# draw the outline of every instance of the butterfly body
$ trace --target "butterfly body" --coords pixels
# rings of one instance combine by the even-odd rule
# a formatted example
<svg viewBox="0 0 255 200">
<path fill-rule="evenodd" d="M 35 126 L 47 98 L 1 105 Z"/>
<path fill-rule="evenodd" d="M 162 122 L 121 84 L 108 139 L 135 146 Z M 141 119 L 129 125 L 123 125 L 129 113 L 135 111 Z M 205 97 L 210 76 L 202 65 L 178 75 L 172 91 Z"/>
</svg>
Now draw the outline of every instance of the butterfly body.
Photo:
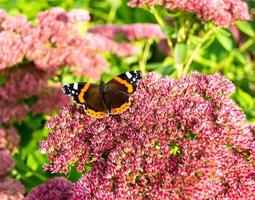
<svg viewBox="0 0 255 200">
<path fill-rule="evenodd" d="M 75 102 L 84 106 L 86 114 L 90 116 L 96 118 L 102 118 L 110 114 L 119 114 L 125 111 L 129 108 L 130 104 L 130 95 L 136 91 L 138 82 L 142 77 L 141 72 L 139 71 L 131 71 L 119 75 L 115 77 L 106 83 L 101 79 L 99 85 L 97 84 L 81 82 L 77 83 L 73 83 L 63 86 L 64 93 L 72 97 Z"/>
</svg>

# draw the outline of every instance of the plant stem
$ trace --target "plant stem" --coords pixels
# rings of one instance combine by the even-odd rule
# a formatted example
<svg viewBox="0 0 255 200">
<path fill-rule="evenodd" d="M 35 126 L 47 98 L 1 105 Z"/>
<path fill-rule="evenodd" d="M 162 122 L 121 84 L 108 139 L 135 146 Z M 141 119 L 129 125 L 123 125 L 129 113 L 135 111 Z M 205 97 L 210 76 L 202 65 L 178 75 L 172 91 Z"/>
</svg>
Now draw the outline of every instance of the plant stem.
<svg viewBox="0 0 255 200">
<path fill-rule="evenodd" d="M 187 73 L 189 68 L 197 53 L 198 53 L 202 46 L 209 38 L 215 31 L 215 29 L 210 29 L 209 31 L 204 34 L 201 38 L 201 41 L 192 52 L 189 57 L 184 67 L 183 66 L 182 75 Z"/>
<path fill-rule="evenodd" d="M 254 38 L 252 38 L 248 39 L 244 44 L 241 45 L 243 46 L 240 46 L 240 51 L 243 52 L 247 50 L 248 48 L 254 44 Z"/>
<path fill-rule="evenodd" d="M 149 54 L 150 47 L 153 41 L 152 39 L 148 39 L 145 43 L 144 48 L 143 55 L 142 53 L 142 58 L 139 64 L 140 65 L 140 69 L 142 72 L 144 74 L 146 70 L 146 66 Z"/>
<path fill-rule="evenodd" d="M 159 14 L 156 8 L 154 7 L 150 9 L 152 13 L 156 19 L 159 25 L 163 28 L 168 25 L 165 23 L 165 22 Z M 174 51 L 173 44 L 170 38 L 168 37 L 166 37 L 168 46 L 169 46 L 170 50 L 170 52 L 173 52 Z"/>
<path fill-rule="evenodd" d="M 115 17 L 116 13 L 116 6 L 112 6 L 109 13 L 107 20 L 107 24 L 111 24 L 113 21 Z"/>
</svg>

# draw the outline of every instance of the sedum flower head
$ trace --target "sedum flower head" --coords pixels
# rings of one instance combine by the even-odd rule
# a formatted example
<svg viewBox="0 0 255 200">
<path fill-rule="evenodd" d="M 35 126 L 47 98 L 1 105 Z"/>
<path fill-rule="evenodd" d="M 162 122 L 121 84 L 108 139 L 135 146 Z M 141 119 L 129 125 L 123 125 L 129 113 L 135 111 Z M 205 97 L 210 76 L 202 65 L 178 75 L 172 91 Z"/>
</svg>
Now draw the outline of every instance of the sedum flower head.
<svg viewBox="0 0 255 200">
<path fill-rule="evenodd" d="M 254 193 L 254 165 L 251 161 L 254 156 L 254 127 L 246 122 L 244 114 L 228 96 L 235 90 L 232 83 L 217 73 L 213 75 L 202 75 L 198 73 L 194 73 L 179 80 L 173 80 L 151 72 L 140 81 L 138 90 L 132 97 L 132 104 L 127 111 L 118 116 L 112 116 L 97 120 L 89 117 L 84 113 L 83 109 L 72 105 L 65 107 L 60 113 L 49 120 L 48 125 L 52 130 L 47 139 L 41 142 L 41 151 L 49 154 L 50 163 L 44 167 L 53 172 L 68 172 L 70 166 L 75 165 L 80 172 L 84 171 L 86 165 L 91 165 L 91 171 L 85 173 L 83 177 L 75 184 L 73 199 L 177 199 L 189 199 L 230 198 L 235 197 L 249 199 Z"/>
<path fill-rule="evenodd" d="M 0 149 L 6 149 L 12 152 L 17 148 L 20 140 L 20 137 L 16 130 L 13 126 L 11 126 L 7 128 L 1 127 L 0 128 Z"/>
<path fill-rule="evenodd" d="M 148 6 L 161 5 L 171 10 L 175 9 L 179 9 L 188 12 L 192 13 L 196 13 L 202 20 L 207 21 L 212 21 L 218 26 L 229 26 L 235 23 L 235 21 L 239 19 L 244 20 L 249 20 L 248 6 L 244 1 L 240 0 L 163 0 L 158 0 L 154 1 L 150 0 L 130 0 L 128 4 L 132 7 L 138 6 L 142 6 L 147 4 Z"/>
<path fill-rule="evenodd" d="M 25 198 L 25 200 L 40 200 L 44 199 L 51 200 L 60 200 L 65 199 L 69 200 L 72 194 L 72 185 L 69 181 L 62 177 L 57 177 L 50 180 L 46 183 L 37 187 L 30 192 L 29 192 Z"/>
<path fill-rule="evenodd" d="M 99 78 L 101 73 L 109 70 L 107 62 L 101 53 L 107 51 L 118 56 L 127 56 L 136 55 L 139 53 L 138 49 L 131 45 L 130 41 L 121 43 L 112 38 L 107 37 L 102 31 L 97 32 L 97 27 L 95 30 L 84 34 L 79 30 L 79 25 L 84 22 L 88 22 L 90 19 L 89 13 L 85 10 L 79 9 L 74 9 L 68 12 L 61 8 L 52 8 L 38 14 L 36 24 L 31 24 L 22 14 L 14 17 L 9 17 L 5 11 L 1 10 L 0 17 L 0 70 L 13 67 L 23 61 L 24 58 L 34 63 L 37 68 L 45 70 L 57 69 L 64 66 L 68 66 L 77 75 L 82 76 L 86 76 L 93 79 Z M 157 25 L 149 24 L 133 24 L 125 25 L 118 30 L 127 35 L 129 40 L 142 39 L 144 38 L 155 37 L 163 38 L 163 34 Z"/>
<path fill-rule="evenodd" d="M 130 24 L 118 26 L 116 25 L 105 25 L 94 27 L 89 29 L 89 32 L 96 33 L 97 33 L 111 39 L 115 39 L 118 35 L 122 35 L 126 37 L 126 39 L 131 40 L 148 39 L 150 38 L 163 39 L 166 37 L 165 36 L 161 29 L 159 25 L 150 23 L 136 23 L 134 24 Z"/>
<path fill-rule="evenodd" d="M 45 71 L 39 69 L 33 64 L 25 64 L 15 68 L 10 68 L 0 71 L 0 76 L 5 78 L 0 88 L 0 110 L 1 108 L 0 117 L 0 122 L 8 123 L 14 120 L 21 120 L 29 112 L 37 113 L 40 112 L 47 114 L 49 114 L 54 110 L 59 108 L 64 105 L 68 104 L 68 99 L 61 91 L 61 85 L 49 85 L 48 80 L 55 72 L 51 70 Z M 30 102 L 32 98 L 33 102 Z"/>
<path fill-rule="evenodd" d="M 7 178 L 0 179 L 0 199 L 3 200 L 22 200 L 24 199 L 24 195 L 25 191 L 23 185 L 18 181 L 9 177 L 5 177 Z"/>
<path fill-rule="evenodd" d="M 1 177 L 6 176 L 11 170 L 14 166 L 14 161 L 12 159 L 10 152 L 7 150 L 0 150 L 0 164 L 1 162 L 0 169 L 0 180 L 1 178 Z"/>
</svg>

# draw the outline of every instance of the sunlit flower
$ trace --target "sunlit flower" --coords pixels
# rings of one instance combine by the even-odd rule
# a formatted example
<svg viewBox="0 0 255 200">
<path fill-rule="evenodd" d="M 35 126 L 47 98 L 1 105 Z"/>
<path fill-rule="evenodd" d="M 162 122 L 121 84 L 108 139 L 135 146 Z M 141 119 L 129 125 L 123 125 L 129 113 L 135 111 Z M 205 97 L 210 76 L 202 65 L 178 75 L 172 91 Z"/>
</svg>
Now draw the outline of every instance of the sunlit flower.
<svg viewBox="0 0 255 200">
<path fill-rule="evenodd" d="M 38 186 L 30 192 L 28 194 L 25 198 L 25 200 L 40 200 L 44 199 L 51 200 L 60 200 L 65 199 L 69 200 L 72 195 L 72 185 L 69 181 L 62 177 L 57 177 L 50 180 L 46 183 L 42 185 Z"/>
<path fill-rule="evenodd" d="M 22 60 L 25 54 L 25 50 L 24 50 L 22 41 L 20 37 L 18 35 L 11 32 L 10 32 L 4 31 L 6 32 L 0 32 L 0 70 L 5 68 L 8 67 L 12 66 L 16 64 Z"/>
<path fill-rule="evenodd" d="M 192 13 L 196 13 L 202 20 L 207 21 L 212 21 L 218 26 L 228 26 L 233 25 L 235 21 L 239 19 L 244 20 L 249 20 L 248 6 L 244 1 L 240 0 L 183 0 L 165 0 L 167 1 L 159 0 L 155 1 L 149 0 L 130 0 L 128 4 L 132 7 L 138 6 L 142 6 L 147 4 L 148 6 L 161 5 L 171 10 L 175 9 L 179 9 L 188 12 Z"/>
<path fill-rule="evenodd" d="M 75 106 L 67 106 L 56 116 L 52 117 L 48 124 L 52 130 L 47 139 L 41 143 L 41 151 L 48 154 L 51 163 L 44 167 L 53 172 L 68 172 L 70 166 L 75 165 L 80 172 L 84 171 L 85 166 L 91 162 L 92 167 L 91 171 L 87 172 L 74 187 L 74 199 L 140 199 L 144 198 L 175 199 L 181 198 L 192 199 L 200 199 L 217 198 L 217 196 L 232 197 L 228 194 L 238 195 L 246 186 L 250 186 L 238 197 L 245 198 L 252 196 L 254 181 L 252 164 L 247 161 L 254 156 L 254 132 L 252 126 L 246 122 L 244 114 L 228 96 L 235 89 L 232 83 L 218 74 L 208 76 L 194 73 L 179 80 L 175 80 L 152 73 L 140 80 L 138 91 L 132 97 L 132 104 L 129 110 L 118 116 L 112 116 L 97 120 L 86 115 L 82 109 Z"/>
</svg>

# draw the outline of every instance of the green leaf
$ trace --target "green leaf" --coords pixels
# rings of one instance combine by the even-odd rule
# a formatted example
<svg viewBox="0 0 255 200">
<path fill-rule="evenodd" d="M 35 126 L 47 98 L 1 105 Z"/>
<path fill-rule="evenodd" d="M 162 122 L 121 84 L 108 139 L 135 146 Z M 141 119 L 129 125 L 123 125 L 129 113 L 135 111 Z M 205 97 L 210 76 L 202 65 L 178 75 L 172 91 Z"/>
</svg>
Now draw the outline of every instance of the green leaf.
<svg viewBox="0 0 255 200">
<path fill-rule="evenodd" d="M 222 31 L 221 33 L 217 33 L 216 37 L 218 41 L 227 51 L 231 51 L 233 47 L 233 41 L 230 37 L 225 34 L 222 34 Z"/>
<path fill-rule="evenodd" d="M 31 169 L 36 170 L 37 169 L 39 164 L 36 160 L 34 156 L 34 154 L 30 154 L 29 156 L 28 154 L 27 160 L 27 164 Z"/>
<path fill-rule="evenodd" d="M 238 28 L 244 33 L 251 37 L 253 37 L 255 34 L 255 33 L 252 27 L 248 22 L 239 21 L 236 23 Z"/>
<path fill-rule="evenodd" d="M 237 99 L 240 104 L 243 108 L 247 108 L 252 106 L 254 103 L 253 97 L 248 93 L 239 88 L 237 91 Z"/>
<path fill-rule="evenodd" d="M 175 64 L 180 64 L 184 63 L 185 60 L 187 56 L 187 45 L 183 43 L 178 43 L 175 45 L 174 52 L 174 58 Z"/>
<path fill-rule="evenodd" d="M 181 152 L 180 151 L 180 150 L 178 146 L 172 146 L 172 147 L 169 153 L 175 155 Z"/>
<path fill-rule="evenodd" d="M 6 77 L 5 76 L 0 74 L 0 86 L 4 85 L 6 81 Z"/>
</svg>

